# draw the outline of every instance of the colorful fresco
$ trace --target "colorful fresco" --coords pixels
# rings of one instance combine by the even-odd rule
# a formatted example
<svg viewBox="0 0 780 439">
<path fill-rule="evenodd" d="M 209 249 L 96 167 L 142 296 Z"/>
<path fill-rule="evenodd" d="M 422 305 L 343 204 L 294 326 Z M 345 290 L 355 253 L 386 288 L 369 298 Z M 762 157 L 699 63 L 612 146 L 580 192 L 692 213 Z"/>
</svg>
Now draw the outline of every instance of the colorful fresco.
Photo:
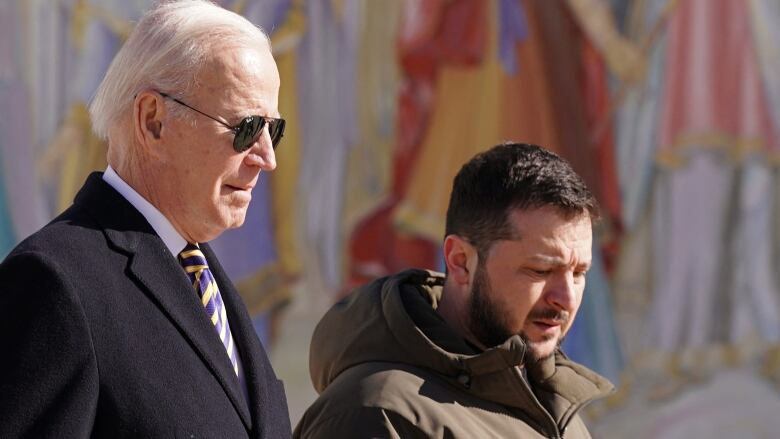
<svg viewBox="0 0 780 439">
<path fill-rule="evenodd" d="M 780 202 L 778 178 L 780 159 L 780 7 L 775 0 L 228 0 L 216 2 L 243 15 L 269 33 L 281 76 L 280 111 L 289 122 L 283 143 L 277 151 L 278 170 L 262 177 L 243 228 L 226 232 L 212 244 L 254 316 L 257 330 L 274 351 L 274 361 L 306 364 L 309 332 L 324 308 L 361 282 L 411 266 L 439 268 L 439 247 L 452 177 L 470 156 L 506 139 L 541 144 L 568 159 L 597 195 L 605 217 L 596 230 L 594 265 L 577 322 L 563 346 L 570 356 L 614 380 L 618 393 L 586 411 L 595 438 L 775 437 L 780 419 L 780 269 Z M 86 107 L 112 58 L 150 0 L 8 0 L 0 4 L 0 256 L 67 206 L 89 172 L 105 169 L 105 145 L 92 135 Z M 292 366 L 291 411 L 292 421 L 312 396 L 306 370 Z"/>
</svg>

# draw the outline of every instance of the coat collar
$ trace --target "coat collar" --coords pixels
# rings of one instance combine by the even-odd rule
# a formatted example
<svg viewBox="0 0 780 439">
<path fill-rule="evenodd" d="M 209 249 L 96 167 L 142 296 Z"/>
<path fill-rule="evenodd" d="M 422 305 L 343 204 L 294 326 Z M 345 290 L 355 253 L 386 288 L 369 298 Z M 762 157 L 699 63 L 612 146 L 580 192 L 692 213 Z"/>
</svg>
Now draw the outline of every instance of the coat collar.
<svg viewBox="0 0 780 439">
<path fill-rule="evenodd" d="M 127 272 L 142 285 L 142 289 L 181 332 L 221 385 L 244 423 L 248 431 L 252 431 L 252 417 L 225 349 L 195 294 L 185 273 L 175 258 L 142 215 L 112 187 L 102 180 L 101 173 L 91 173 L 73 204 L 83 206 L 101 226 L 110 246 L 115 250 L 128 256 Z M 223 295 L 232 327 L 238 306 L 232 290 Z M 239 317 L 235 336 L 242 352 L 248 344 L 245 323 Z M 251 353 L 243 356 L 246 375 L 250 377 L 257 375 Z M 221 291 L 232 287 L 221 268 L 214 274 Z M 206 250 L 206 256 L 210 264 L 218 265 L 211 250 Z M 250 386 L 250 399 L 258 397 L 251 395 L 256 387 Z"/>
<path fill-rule="evenodd" d="M 441 298 L 443 292 L 444 276 L 440 273 L 424 270 L 408 270 L 390 278 L 384 284 L 382 290 L 382 310 L 388 326 L 396 339 L 403 340 L 409 357 L 424 366 L 436 370 L 458 387 L 480 398 L 518 409 L 531 415 L 541 422 L 549 417 L 559 426 L 564 427 L 575 413 L 588 402 L 608 395 L 615 388 L 609 381 L 583 366 L 568 360 L 561 351 L 536 364 L 524 364 L 526 345 L 519 335 L 512 336 L 502 344 L 478 353 L 467 348 L 453 352 L 441 346 L 455 346 L 460 339 L 440 318 L 438 327 L 422 329 L 412 317 L 408 307 L 417 306 L 417 313 L 436 315 L 434 310 Z M 404 295 L 418 298 L 416 302 L 402 299 Z M 522 376 L 521 367 L 527 370 L 527 380 Z M 428 322 L 437 320 L 431 317 Z"/>
</svg>

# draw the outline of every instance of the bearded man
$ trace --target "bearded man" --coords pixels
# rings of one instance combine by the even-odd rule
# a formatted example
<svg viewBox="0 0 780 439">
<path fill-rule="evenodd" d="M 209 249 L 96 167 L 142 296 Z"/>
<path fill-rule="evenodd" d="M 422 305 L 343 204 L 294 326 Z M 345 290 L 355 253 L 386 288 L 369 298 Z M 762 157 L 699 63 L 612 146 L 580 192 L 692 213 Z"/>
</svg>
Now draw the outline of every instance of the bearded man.
<svg viewBox="0 0 780 439">
<path fill-rule="evenodd" d="M 605 378 L 567 359 L 560 350 L 561 341 L 571 326 L 582 299 L 587 271 L 591 264 L 592 224 L 598 217 L 596 201 L 580 177 L 562 158 L 535 145 L 505 143 L 479 154 L 462 167 L 455 179 L 448 209 L 443 254 L 447 274 L 411 269 L 363 286 L 329 310 L 315 329 L 311 346 L 310 371 L 314 385 L 320 395 L 301 420 L 293 436 L 300 438 L 408 438 L 591 437 L 578 413 L 585 404 L 612 391 L 613 387 Z"/>
</svg>

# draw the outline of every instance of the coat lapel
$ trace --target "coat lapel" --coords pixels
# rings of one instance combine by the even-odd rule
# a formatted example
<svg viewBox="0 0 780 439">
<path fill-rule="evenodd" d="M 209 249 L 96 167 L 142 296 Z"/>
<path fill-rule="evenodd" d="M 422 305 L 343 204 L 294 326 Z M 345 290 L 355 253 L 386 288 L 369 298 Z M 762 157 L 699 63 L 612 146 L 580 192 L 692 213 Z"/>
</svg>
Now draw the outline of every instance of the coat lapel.
<svg viewBox="0 0 780 439">
<path fill-rule="evenodd" d="M 93 173 L 76 198 L 76 203 L 83 203 L 104 229 L 107 238 L 114 247 L 129 256 L 128 272 L 143 286 L 144 291 L 179 330 L 214 375 L 225 391 L 249 432 L 252 430 L 252 418 L 229 359 L 216 331 L 206 314 L 184 271 L 159 237 L 140 213 L 108 184 L 103 181 L 100 173 Z"/>
<path fill-rule="evenodd" d="M 223 300 L 226 306 L 231 329 L 242 359 L 252 412 L 253 423 L 256 427 L 253 433 L 254 437 L 259 438 L 267 437 L 263 431 L 263 427 L 269 420 L 269 416 L 266 412 L 269 404 L 279 404 L 273 399 L 281 397 L 272 393 L 268 387 L 269 380 L 277 380 L 265 353 L 256 334 L 252 321 L 240 296 L 222 268 L 210 247 L 204 244 L 201 248 L 209 263 L 210 268 L 220 288 Z"/>
</svg>

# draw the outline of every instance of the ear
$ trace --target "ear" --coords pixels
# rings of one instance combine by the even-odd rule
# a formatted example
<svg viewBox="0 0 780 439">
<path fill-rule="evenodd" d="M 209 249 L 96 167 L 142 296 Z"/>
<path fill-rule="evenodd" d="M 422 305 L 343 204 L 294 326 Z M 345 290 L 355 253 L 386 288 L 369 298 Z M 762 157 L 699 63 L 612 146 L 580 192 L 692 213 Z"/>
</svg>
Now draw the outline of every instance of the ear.
<svg viewBox="0 0 780 439">
<path fill-rule="evenodd" d="M 159 146 L 163 133 L 163 123 L 165 108 L 162 96 L 155 92 L 149 91 L 144 91 L 135 96 L 133 108 L 133 117 L 134 133 L 137 143 L 146 151 L 153 154 L 159 150 Z"/>
<path fill-rule="evenodd" d="M 467 287 L 471 284 L 478 262 L 478 255 L 475 247 L 467 241 L 461 237 L 456 235 L 449 235 L 444 239 L 443 249 L 444 257 L 448 273 L 447 277 L 453 280 L 456 284 Z"/>
</svg>

